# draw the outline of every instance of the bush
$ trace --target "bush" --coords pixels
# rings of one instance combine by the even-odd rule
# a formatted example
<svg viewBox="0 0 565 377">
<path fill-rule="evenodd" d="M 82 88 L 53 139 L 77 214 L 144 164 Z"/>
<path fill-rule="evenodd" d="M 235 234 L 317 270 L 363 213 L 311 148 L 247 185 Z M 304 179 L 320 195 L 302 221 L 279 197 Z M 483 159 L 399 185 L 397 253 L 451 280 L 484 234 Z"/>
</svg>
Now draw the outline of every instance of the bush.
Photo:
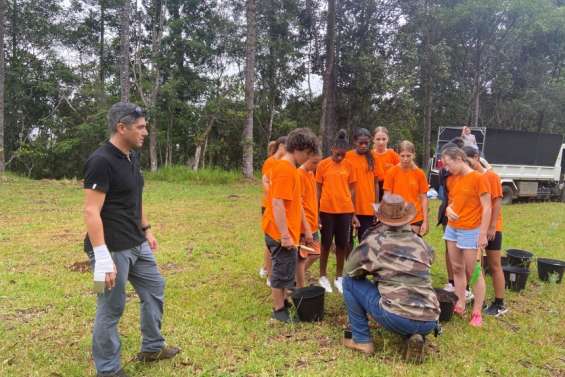
<svg viewBox="0 0 565 377">
<path fill-rule="evenodd" d="M 154 180 L 175 183 L 181 183 L 188 182 L 203 185 L 226 184 L 238 182 L 242 179 L 241 173 L 236 171 L 229 171 L 218 169 L 202 169 L 198 171 L 195 171 L 185 166 L 176 165 L 172 166 L 159 168 L 157 172 L 146 172 L 145 177 L 149 180 Z"/>
</svg>

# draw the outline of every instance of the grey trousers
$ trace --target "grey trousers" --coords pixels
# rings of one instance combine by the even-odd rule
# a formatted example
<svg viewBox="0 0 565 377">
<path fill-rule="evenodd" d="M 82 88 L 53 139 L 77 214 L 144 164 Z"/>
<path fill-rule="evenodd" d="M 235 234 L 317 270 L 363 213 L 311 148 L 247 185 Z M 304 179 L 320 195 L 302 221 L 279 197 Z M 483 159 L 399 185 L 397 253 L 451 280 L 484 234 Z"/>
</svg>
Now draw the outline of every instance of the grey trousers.
<svg viewBox="0 0 565 377">
<path fill-rule="evenodd" d="M 115 287 L 98 295 L 97 300 L 96 316 L 93 333 L 93 356 L 96 368 L 98 373 L 113 373 L 121 369 L 120 358 L 120 351 L 121 345 L 117 326 L 125 307 L 126 297 L 125 290 L 127 279 L 132 284 L 140 299 L 140 320 L 142 339 L 141 352 L 157 352 L 164 346 L 164 339 L 161 333 L 161 325 L 163 312 L 164 290 L 164 281 L 157 267 L 154 255 L 147 242 L 139 246 L 128 250 L 110 253 L 116 266 L 117 272 Z"/>
</svg>

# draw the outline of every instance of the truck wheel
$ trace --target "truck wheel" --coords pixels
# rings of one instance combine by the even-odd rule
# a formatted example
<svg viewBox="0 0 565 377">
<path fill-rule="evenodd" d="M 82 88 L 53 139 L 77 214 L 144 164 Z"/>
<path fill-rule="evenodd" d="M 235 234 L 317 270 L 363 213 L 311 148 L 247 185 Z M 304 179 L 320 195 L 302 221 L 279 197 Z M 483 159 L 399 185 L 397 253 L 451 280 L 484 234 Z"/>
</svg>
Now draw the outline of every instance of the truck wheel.
<svg viewBox="0 0 565 377">
<path fill-rule="evenodd" d="M 507 185 L 503 185 L 503 197 L 501 201 L 502 204 L 504 205 L 508 205 L 512 203 L 514 194 L 514 191 L 511 186 Z"/>
</svg>

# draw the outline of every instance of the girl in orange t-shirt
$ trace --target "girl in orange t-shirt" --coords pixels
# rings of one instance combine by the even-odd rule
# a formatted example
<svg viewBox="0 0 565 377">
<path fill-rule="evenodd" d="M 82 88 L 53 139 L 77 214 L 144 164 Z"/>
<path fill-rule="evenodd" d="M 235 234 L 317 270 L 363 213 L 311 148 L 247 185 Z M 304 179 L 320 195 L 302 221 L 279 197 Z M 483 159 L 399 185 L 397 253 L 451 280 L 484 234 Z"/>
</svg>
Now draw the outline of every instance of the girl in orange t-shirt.
<svg viewBox="0 0 565 377">
<path fill-rule="evenodd" d="M 400 156 L 392 149 L 388 148 L 389 136 L 388 130 L 384 127 L 376 127 L 373 140 L 374 144 L 373 154 L 378 178 L 379 191 L 379 196 L 378 201 L 380 201 L 384 192 L 383 187 L 385 177 L 388 170 L 400 162 Z"/>
<path fill-rule="evenodd" d="M 360 128 L 355 131 L 354 138 L 354 142 L 355 148 L 346 153 L 345 159 L 350 162 L 353 167 L 356 176 L 355 191 L 355 214 L 359 222 L 359 226 L 357 229 L 357 236 L 360 243 L 364 233 L 375 222 L 375 218 L 373 204 L 376 203 L 378 196 L 378 186 L 376 165 L 372 154 L 370 148 L 371 135 L 370 131 L 364 128 Z"/>
<path fill-rule="evenodd" d="M 465 288 L 480 257 L 478 250 L 484 248 L 487 244 L 487 233 L 490 223 L 491 205 L 488 182 L 484 175 L 473 170 L 468 164 L 465 152 L 458 148 L 447 148 L 442 151 L 442 159 L 446 167 L 453 175 L 458 177 L 450 193 L 450 203 L 446 210 L 446 214 L 448 218 L 448 224 L 445 230 L 444 238 L 447 242 L 449 256 L 453 271 L 455 283 L 455 292 L 458 298 L 454 312 L 460 315 L 464 315 L 465 307 Z M 477 327 L 482 326 L 482 307 L 485 296 L 485 281 L 481 272 L 473 288 L 474 300 L 470 325 Z"/>
<path fill-rule="evenodd" d="M 463 148 L 467 156 L 473 169 L 483 174 L 487 179 L 489 183 L 491 199 L 491 218 L 489 228 L 487 233 L 488 243 L 485 249 L 487 257 L 488 266 L 492 276 L 495 298 L 493 302 L 483 311 L 488 315 L 499 316 L 507 313 L 508 309 L 504 306 L 505 284 L 505 279 L 502 267 L 501 259 L 502 237 L 502 215 L 501 211 L 502 189 L 500 178 L 492 169 L 486 170 L 480 162 L 480 154 L 478 150 L 470 145 Z"/>
<path fill-rule="evenodd" d="M 383 187 L 385 192 L 395 194 L 402 196 L 407 203 L 411 203 L 416 207 L 417 213 L 411 224 L 413 231 L 423 237 L 428 231 L 428 200 L 427 198 L 428 184 L 425 174 L 421 169 L 417 167 L 414 161 L 415 155 L 415 148 L 413 143 L 405 140 L 399 144 L 400 160 L 400 164 L 390 168 L 386 174 Z"/>
<path fill-rule="evenodd" d="M 350 229 L 352 225 L 358 227 L 358 221 L 354 213 L 355 191 L 356 176 L 353 167 L 345 158 L 346 153 L 349 148 L 345 130 L 340 130 L 331 151 L 333 155 L 321 161 L 316 170 L 316 176 L 321 228 L 321 238 L 322 242 L 320 264 L 320 285 L 325 288 L 328 293 L 333 291 L 327 276 L 327 263 L 332 243 L 335 237 L 336 263 L 336 279 L 333 283 L 341 294 L 342 292 L 342 275 L 344 262 L 350 248 Z"/>
<path fill-rule="evenodd" d="M 320 256 L 319 219 L 316 180 L 314 174 L 321 158 L 318 150 L 298 169 L 301 182 L 302 198 L 302 203 L 305 219 L 302 223 L 307 223 L 310 229 L 303 228 L 301 234 L 300 245 L 307 245 L 311 250 L 299 247 L 298 259 L 296 271 L 296 281 L 298 289 L 304 287 L 305 283 L 305 273 L 308 269 Z M 313 238 L 310 241 L 307 236 L 309 231 Z"/>
<path fill-rule="evenodd" d="M 270 172 L 274 164 L 284 156 L 286 152 L 285 146 L 287 138 L 285 135 L 269 143 L 268 152 L 269 156 L 265 161 L 262 168 L 262 182 L 264 191 L 261 208 L 261 214 L 263 215 L 267 206 L 268 191 L 270 186 L 270 177 L 269 179 Z M 269 277 L 271 273 L 271 258 L 269 250 L 266 248 L 264 251 L 264 262 L 259 271 L 260 278 L 267 278 L 267 285 L 269 285 Z"/>
</svg>

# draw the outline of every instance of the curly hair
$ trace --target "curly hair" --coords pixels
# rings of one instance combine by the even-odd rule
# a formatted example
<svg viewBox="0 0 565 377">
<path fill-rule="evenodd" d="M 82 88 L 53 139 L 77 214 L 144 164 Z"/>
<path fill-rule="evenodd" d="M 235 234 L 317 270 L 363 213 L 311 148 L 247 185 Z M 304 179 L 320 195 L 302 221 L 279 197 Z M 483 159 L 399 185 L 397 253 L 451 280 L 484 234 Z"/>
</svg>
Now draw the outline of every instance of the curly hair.
<svg viewBox="0 0 565 377">
<path fill-rule="evenodd" d="M 291 153 L 295 151 L 308 151 L 313 153 L 319 151 L 319 144 L 318 139 L 314 133 L 308 128 L 297 128 L 290 132 L 287 137 L 286 144 L 286 150 Z"/>
</svg>

